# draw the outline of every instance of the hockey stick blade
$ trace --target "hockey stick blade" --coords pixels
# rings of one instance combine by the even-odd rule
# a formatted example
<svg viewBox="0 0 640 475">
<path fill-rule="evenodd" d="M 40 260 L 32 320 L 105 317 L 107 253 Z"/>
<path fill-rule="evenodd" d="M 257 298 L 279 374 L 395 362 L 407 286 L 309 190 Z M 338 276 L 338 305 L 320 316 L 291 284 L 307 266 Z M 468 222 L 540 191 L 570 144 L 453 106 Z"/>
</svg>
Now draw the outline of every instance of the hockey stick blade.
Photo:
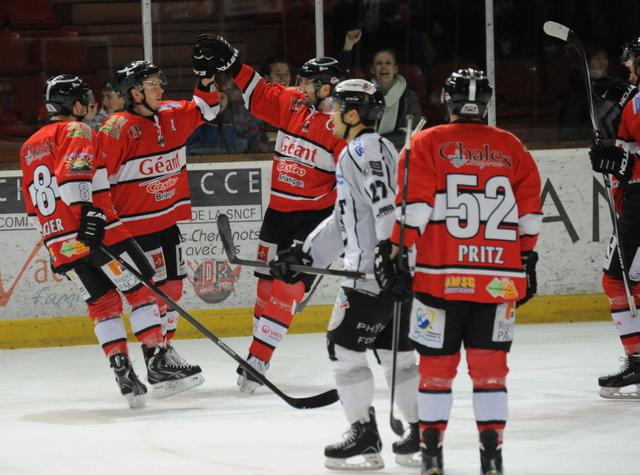
<svg viewBox="0 0 640 475">
<path fill-rule="evenodd" d="M 323 407 L 337 402 L 339 398 L 337 391 L 333 389 L 314 396 L 299 398 L 295 398 L 287 395 L 254 368 L 231 348 L 186 311 L 176 302 L 154 284 L 141 275 L 139 271 L 126 261 L 115 255 L 107 248 L 101 244 L 99 249 L 110 258 L 118 263 L 125 269 L 138 279 L 141 283 L 157 296 L 163 299 L 166 303 L 240 365 L 243 369 L 249 373 L 258 381 L 267 387 L 291 406 L 298 409 L 307 409 Z"/>
<path fill-rule="evenodd" d="M 219 214 L 217 221 L 219 236 L 223 243 L 223 247 L 230 263 L 259 268 L 269 268 L 269 264 L 264 261 L 247 259 L 238 257 L 236 253 L 231 230 L 228 218 L 225 214 Z M 310 274 L 330 275 L 340 277 L 356 279 L 375 279 L 374 275 L 370 273 L 324 268 L 293 264 L 288 265 L 292 271 Z"/>
<path fill-rule="evenodd" d="M 566 42 L 571 32 L 569 28 L 559 23 L 552 21 L 546 21 L 543 26 L 543 29 L 546 34 Z"/>
</svg>

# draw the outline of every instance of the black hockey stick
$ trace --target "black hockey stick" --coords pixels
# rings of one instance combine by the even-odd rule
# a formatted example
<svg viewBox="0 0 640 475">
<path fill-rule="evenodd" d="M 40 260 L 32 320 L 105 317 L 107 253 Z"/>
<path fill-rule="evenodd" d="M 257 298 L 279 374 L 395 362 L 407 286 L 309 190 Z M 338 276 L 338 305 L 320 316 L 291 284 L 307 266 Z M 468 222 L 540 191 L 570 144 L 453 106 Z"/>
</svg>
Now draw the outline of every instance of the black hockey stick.
<svg viewBox="0 0 640 475">
<path fill-rule="evenodd" d="M 312 287 L 305 298 L 301 302 L 296 304 L 294 311 L 294 314 L 301 313 L 307 305 L 315 293 L 318 287 L 324 276 L 322 275 L 316 279 Z"/>
<path fill-rule="evenodd" d="M 218 230 L 227 258 L 230 263 L 260 268 L 269 268 L 269 264 L 263 261 L 246 259 L 238 257 L 234 245 L 229 220 L 226 214 L 220 214 L 217 219 Z M 290 264 L 289 267 L 292 271 L 310 274 L 316 274 L 331 275 L 341 277 L 357 279 L 375 279 L 374 274 L 351 271 L 314 267 L 294 264 Z"/>
<path fill-rule="evenodd" d="M 110 250 L 101 244 L 99 249 L 109 257 L 117 262 L 145 285 L 148 289 L 161 298 L 171 307 L 234 360 L 246 371 L 254 378 L 267 387 L 292 407 L 299 409 L 307 409 L 323 407 L 335 403 L 339 399 L 337 391 L 333 389 L 317 395 L 303 398 L 296 398 L 286 395 L 263 375 L 256 370 L 218 337 L 211 332 L 170 297 L 161 290 L 154 284 L 143 277 L 140 272 L 127 262 L 118 256 L 114 255 Z"/>
<path fill-rule="evenodd" d="M 394 304 L 392 328 L 392 370 L 390 404 L 390 426 L 393 432 L 397 435 L 402 435 L 404 431 L 403 423 L 394 417 L 395 387 L 397 368 L 397 358 L 402 310 L 402 302 L 395 301 Z M 404 238 L 406 218 L 407 193 L 410 153 L 411 147 L 411 138 L 413 134 L 412 125 L 413 119 L 413 115 L 407 115 L 407 127 L 405 143 L 405 154 L 401 208 L 399 238 L 397 261 L 398 268 L 402 269 L 404 265 L 403 259 L 404 255 Z M 416 131 L 422 129 L 422 119 L 416 128 Z"/>
<path fill-rule="evenodd" d="M 600 143 L 602 135 L 594 108 L 588 62 L 582 42 L 576 33 L 567 27 L 559 23 L 552 21 L 546 21 L 543 26 L 544 32 L 548 35 L 561 40 L 573 47 L 581 58 L 583 76 L 586 88 L 587 94 L 588 107 L 594 136 L 594 143 Z M 616 244 L 623 282 L 630 312 L 633 318 L 637 316 L 637 310 L 627 273 L 626 259 L 620 242 L 618 222 L 609 174 L 603 173 L 602 175 L 606 193 L 608 205 L 613 227 L 613 236 L 616 241 Z"/>
</svg>

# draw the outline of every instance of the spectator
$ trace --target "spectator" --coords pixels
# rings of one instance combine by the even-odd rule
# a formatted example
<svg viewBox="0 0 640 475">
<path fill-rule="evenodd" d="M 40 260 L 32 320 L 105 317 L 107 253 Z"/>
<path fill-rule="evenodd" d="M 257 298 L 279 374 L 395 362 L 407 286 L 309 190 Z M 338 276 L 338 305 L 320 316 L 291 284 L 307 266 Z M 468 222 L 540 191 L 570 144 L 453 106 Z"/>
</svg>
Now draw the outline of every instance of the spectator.
<svg viewBox="0 0 640 475">
<path fill-rule="evenodd" d="M 272 57 L 264 63 L 260 70 L 260 74 L 268 83 L 275 84 L 280 84 L 285 87 L 289 87 L 291 84 L 291 68 L 289 62 L 285 59 L 278 57 Z"/>
<path fill-rule="evenodd" d="M 115 88 L 111 80 L 105 80 L 102 84 L 101 89 L 102 105 L 100 109 L 94 117 L 89 114 L 90 121 L 87 122 L 90 126 L 98 131 L 106 119 L 110 114 L 124 110 L 125 106 L 125 100 L 119 92 Z M 94 105 L 97 109 L 97 105 L 94 100 Z M 86 117 L 84 121 L 88 121 Z"/>
<path fill-rule="evenodd" d="M 406 115 L 411 114 L 416 118 L 420 117 L 422 113 L 419 98 L 416 92 L 408 87 L 406 79 L 398 73 L 398 68 L 395 53 L 389 49 L 381 49 L 374 54 L 371 66 L 372 82 L 379 86 L 385 97 L 385 106 L 383 115 L 377 127 L 377 132 L 391 141 L 398 150 L 403 146 L 405 136 Z"/>
</svg>

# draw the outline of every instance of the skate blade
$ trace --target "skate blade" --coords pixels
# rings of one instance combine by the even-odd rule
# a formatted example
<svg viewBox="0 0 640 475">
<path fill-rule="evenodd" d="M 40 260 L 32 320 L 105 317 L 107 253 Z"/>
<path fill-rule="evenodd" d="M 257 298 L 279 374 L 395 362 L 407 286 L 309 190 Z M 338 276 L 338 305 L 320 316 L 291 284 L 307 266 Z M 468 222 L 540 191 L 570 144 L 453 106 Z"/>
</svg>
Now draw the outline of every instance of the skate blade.
<svg viewBox="0 0 640 475">
<path fill-rule="evenodd" d="M 152 386 L 152 397 L 155 399 L 162 399 L 185 391 L 203 384 L 204 378 L 201 374 L 197 374 L 185 378 L 158 383 Z"/>
<path fill-rule="evenodd" d="M 410 454 L 396 454 L 395 459 L 397 464 L 402 466 L 415 467 L 421 467 L 422 463 L 422 459 L 420 451 Z"/>
<path fill-rule="evenodd" d="M 146 393 L 135 395 L 134 393 L 130 393 L 125 396 L 127 400 L 128 404 L 131 409 L 139 409 L 145 406 L 146 402 Z"/>
<path fill-rule="evenodd" d="M 424 472 L 424 475 L 444 475 L 444 470 L 439 468 L 431 468 Z"/>
<path fill-rule="evenodd" d="M 352 457 L 348 459 L 333 458 L 327 457 L 325 463 L 325 467 L 334 470 L 352 470 L 356 471 L 367 470 L 376 470 L 384 468 L 384 461 L 379 453 L 373 454 L 364 454 L 366 455 Z M 360 457 L 364 457 L 364 460 L 360 462 L 350 462 L 350 460 L 358 458 L 362 460 Z"/>
<path fill-rule="evenodd" d="M 640 385 L 636 385 L 634 390 L 624 392 L 620 390 L 624 388 L 619 388 L 601 387 L 599 393 L 601 397 L 609 399 L 628 400 L 640 400 Z"/>
</svg>

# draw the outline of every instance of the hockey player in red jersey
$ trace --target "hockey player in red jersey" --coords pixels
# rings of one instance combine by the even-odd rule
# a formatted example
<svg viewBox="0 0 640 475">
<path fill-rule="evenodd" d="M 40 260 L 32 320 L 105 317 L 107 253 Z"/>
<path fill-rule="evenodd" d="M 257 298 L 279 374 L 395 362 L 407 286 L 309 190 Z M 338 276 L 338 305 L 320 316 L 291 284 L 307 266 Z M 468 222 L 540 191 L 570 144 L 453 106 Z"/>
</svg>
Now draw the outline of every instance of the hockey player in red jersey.
<svg viewBox="0 0 640 475">
<path fill-rule="evenodd" d="M 335 163 L 346 142 L 334 137 L 331 131 L 331 118 L 325 100 L 330 96 L 333 86 L 343 79 L 344 74 L 336 59 L 325 57 L 312 59 L 303 65 L 298 89 L 289 89 L 277 84 L 269 84 L 251 67 L 241 62 L 238 52 L 224 38 L 213 35 L 201 35 L 194 48 L 193 63 L 196 74 L 205 77 L 216 72 L 229 72 L 242 92 L 246 107 L 253 115 L 278 129 L 271 176 L 271 196 L 259 236 L 258 258 L 266 262 L 274 258 L 278 250 L 287 249 L 295 240 L 302 241 L 315 226 L 331 214 L 335 200 Z M 268 273 L 255 272 L 258 278 L 256 303 L 254 309 L 254 338 L 249 350 L 248 362 L 260 372 L 264 373 L 275 350 L 291 324 L 296 302 L 300 302 L 313 281 L 313 276 L 306 276 L 294 285 L 273 279 Z M 239 367 L 238 385 L 243 392 L 254 392 L 259 383 Z"/>
<path fill-rule="evenodd" d="M 186 273 L 180 233 L 177 222 L 191 220 L 191 206 L 186 161 L 186 141 L 194 130 L 203 123 L 214 119 L 218 111 L 219 96 L 212 76 L 199 79 L 191 101 L 178 101 L 162 100 L 166 81 L 161 69 L 146 61 L 134 61 L 118 69 L 116 77 L 116 86 L 128 104 L 126 110 L 112 114 L 98 131 L 98 151 L 106 160 L 113 201 L 116 211 L 144 252 L 155 271 L 154 279 L 158 287 L 175 301 L 180 300 L 183 292 L 183 283 Z M 158 299 L 166 347 L 161 351 L 167 362 L 164 370 L 185 376 L 173 388 L 177 393 L 203 383 L 200 366 L 188 364 L 176 351 L 172 343 L 179 315 L 162 300 Z M 158 349 L 143 347 L 144 356 L 150 370 Z"/>
<path fill-rule="evenodd" d="M 635 299 L 636 307 L 640 308 L 640 244 L 638 224 L 640 218 L 638 192 L 640 185 L 640 166 L 638 154 L 640 153 L 640 94 L 636 94 L 624 107 L 615 146 L 599 143 L 593 146 L 589 152 L 593 171 L 614 175 L 613 188 L 618 216 L 618 237 L 625 261 L 627 277 L 631 287 L 630 291 Z M 625 353 L 624 363 L 619 372 L 599 378 L 600 396 L 608 398 L 627 398 L 640 399 L 640 317 L 633 317 L 631 313 L 621 269 L 615 237 L 612 237 L 607 252 L 602 283 L 610 304 L 611 313 Z M 638 88 L 640 83 L 640 37 L 626 44 L 623 55 L 623 63 L 629 72 L 629 81 Z"/>
<path fill-rule="evenodd" d="M 102 242 L 115 254 L 125 256 L 148 278 L 154 275 L 146 258 L 114 211 L 109 192 L 109 184 L 104 160 L 96 153 L 94 136 L 90 127 L 81 121 L 87 112 L 90 90 L 83 80 L 73 75 L 65 74 L 48 79 L 45 88 L 45 103 L 50 122 L 28 139 L 20 150 L 20 160 L 23 176 L 23 188 L 27 214 L 36 221 L 51 257 L 51 264 L 54 272 L 65 274 L 76 286 L 87 303 L 89 316 L 94 323 L 96 336 L 115 373 L 118 386 L 132 408 L 144 406 L 147 389 L 138 379 L 128 357 L 127 336 L 122 320 L 122 301 L 119 291 L 125 296 L 131 307 L 130 323 L 137 338 L 147 348 L 160 350 L 163 344 L 158 307 L 154 295 L 139 281 L 98 249 Z M 160 365 L 162 361 L 156 360 L 154 365 Z"/>
<path fill-rule="evenodd" d="M 442 93 L 442 101 L 447 107 L 450 123 L 417 133 L 412 140 L 406 201 L 406 224 L 403 247 L 416 246 L 417 258 L 413 287 L 415 298 L 413 302 L 410 336 L 420 355 L 420 381 L 418 399 L 423 467 L 421 474 L 443 474 L 442 445 L 453 401 L 451 389 L 460 358 L 460 346 L 464 343 L 468 368 L 473 385 L 474 412 L 480 440 L 481 474 L 503 474 L 501 451 L 503 432 L 507 419 L 507 356 L 513 336 L 516 303 L 526 301 L 534 291 L 536 255 L 534 249 L 541 224 L 540 177 L 534 161 L 522 143 L 509 132 L 482 124 L 493 89 L 483 72 L 471 69 L 464 69 L 454 73 L 446 80 Z M 390 287 L 400 274 L 394 267 L 393 253 L 384 253 L 385 246 L 380 246 L 381 253 L 377 258 L 380 265 L 381 287 Z M 404 155 L 400 159 L 396 204 L 400 207 L 403 195 Z M 399 225 L 397 221 L 390 241 L 399 246 Z"/>
</svg>

